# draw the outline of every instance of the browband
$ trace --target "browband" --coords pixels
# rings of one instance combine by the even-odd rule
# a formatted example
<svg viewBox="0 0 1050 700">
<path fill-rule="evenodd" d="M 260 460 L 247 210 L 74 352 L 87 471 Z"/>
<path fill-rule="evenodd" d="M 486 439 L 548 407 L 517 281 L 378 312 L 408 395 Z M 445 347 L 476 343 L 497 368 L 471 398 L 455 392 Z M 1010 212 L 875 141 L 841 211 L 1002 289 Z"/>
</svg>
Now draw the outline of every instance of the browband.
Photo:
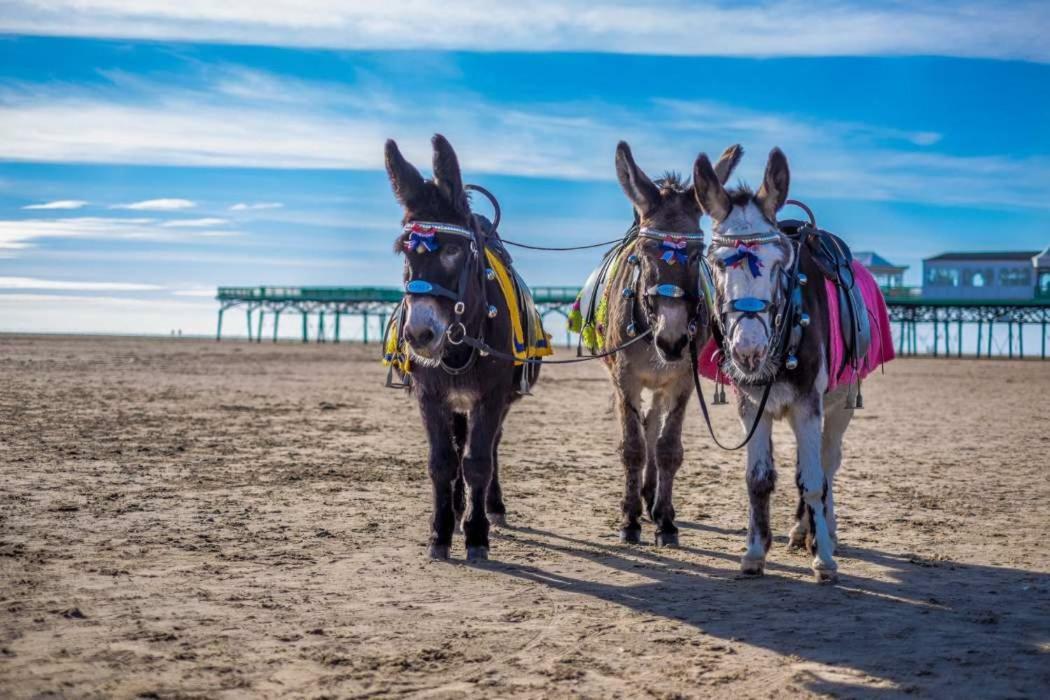
<svg viewBox="0 0 1050 700">
<path fill-rule="evenodd" d="M 712 245 L 717 246 L 731 246 L 738 242 L 749 243 L 762 243 L 773 242 L 781 239 L 784 235 L 778 230 L 767 230 L 769 231 L 754 232 L 739 234 L 726 234 L 715 232 L 712 235 Z"/>
<path fill-rule="evenodd" d="M 643 227 L 639 229 L 639 235 L 649 238 L 661 240 L 668 238 L 679 238 L 691 241 L 698 241 L 703 242 L 704 238 L 704 232 L 700 230 L 693 232 L 676 232 L 664 231 L 647 227 Z"/>
<path fill-rule="evenodd" d="M 472 231 L 464 227 L 439 222 L 417 221 L 409 221 L 404 224 L 403 229 L 403 233 L 443 233 L 456 235 L 473 239 L 474 235 Z"/>
</svg>

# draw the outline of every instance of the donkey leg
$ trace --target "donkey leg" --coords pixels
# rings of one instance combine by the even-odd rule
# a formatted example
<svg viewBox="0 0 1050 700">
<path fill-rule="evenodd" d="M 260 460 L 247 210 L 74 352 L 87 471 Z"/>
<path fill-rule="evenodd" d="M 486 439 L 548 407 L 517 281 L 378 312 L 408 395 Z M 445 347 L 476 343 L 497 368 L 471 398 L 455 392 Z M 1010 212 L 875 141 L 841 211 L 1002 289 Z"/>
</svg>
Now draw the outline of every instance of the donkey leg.
<svg viewBox="0 0 1050 700">
<path fill-rule="evenodd" d="M 836 548 L 838 544 L 837 525 L 834 503 L 834 477 L 842 462 L 842 447 L 844 435 L 853 416 L 854 410 L 848 407 L 847 399 L 848 387 L 844 390 L 837 391 L 825 397 L 825 413 L 821 451 L 822 466 L 827 482 L 826 517 L 831 538 Z"/>
<path fill-rule="evenodd" d="M 499 526 L 506 526 L 506 508 L 503 500 L 502 491 L 499 479 L 499 448 L 503 432 L 502 423 L 495 437 L 493 449 L 492 476 L 486 496 L 486 513 L 490 525 Z M 506 416 L 506 412 L 504 412 L 504 421 Z"/>
<path fill-rule="evenodd" d="M 488 559 L 489 546 L 489 522 L 486 515 L 485 506 L 488 490 L 492 477 L 494 445 L 505 413 L 504 408 L 505 396 L 499 392 L 493 392 L 480 398 L 469 415 L 467 443 L 463 461 L 463 474 L 469 489 L 469 510 L 463 526 L 465 535 L 468 560 Z"/>
<path fill-rule="evenodd" d="M 658 480 L 658 462 L 656 448 L 663 422 L 663 415 L 664 407 L 660 404 L 661 395 L 654 392 L 651 405 L 645 415 L 644 422 L 646 445 L 646 461 L 642 486 L 642 495 L 644 503 L 645 511 L 655 523 L 653 512 Z"/>
<path fill-rule="evenodd" d="M 833 558 L 834 545 L 831 538 L 826 515 L 827 480 L 824 473 L 821 461 L 823 397 L 815 392 L 811 395 L 802 397 L 789 409 L 788 416 L 797 441 L 797 478 L 808 518 L 811 537 L 811 553 L 815 555 L 812 567 L 818 582 L 830 582 L 836 579 L 837 565 Z"/>
<path fill-rule="evenodd" d="M 632 385 L 617 384 L 618 404 L 621 425 L 622 437 L 619 449 L 625 473 L 625 486 L 622 504 L 622 516 L 620 537 L 623 542 L 636 544 L 641 542 L 641 525 L 639 520 L 642 510 L 641 485 L 641 475 L 647 452 L 643 423 L 640 411 L 640 390 Z"/>
<path fill-rule="evenodd" d="M 428 471 L 432 482 L 433 502 L 429 555 L 432 559 L 445 559 L 449 557 L 456 518 L 453 505 L 453 483 L 459 470 L 460 463 L 450 426 L 450 417 L 443 401 L 438 398 L 421 395 L 418 400 L 430 448 Z"/>
<path fill-rule="evenodd" d="M 749 520 L 746 551 L 741 561 L 741 572 L 746 575 L 762 575 L 768 553 L 772 544 L 772 536 L 770 524 L 770 498 L 775 488 L 776 476 L 772 445 L 772 416 L 764 412 L 746 449 L 747 455 L 746 480 L 749 498 Z M 740 416 L 745 429 L 749 429 L 755 418 L 757 406 L 742 396 L 739 405 Z"/>
<path fill-rule="evenodd" d="M 461 523 L 466 509 L 465 498 L 465 483 L 462 471 L 462 460 L 465 447 L 467 428 L 467 415 L 460 413 L 454 413 L 452 419 L 452 427 L 457 459 L 456 466 L 456 477 L 453 487 L 453 508 L 455 516 L 455 529 L 457 533 L 462 533 Z"/>
<path fill-rule="evenodd" d="M 675 513 L 672 497 L 675 476 L 683 461 L 682 426 L 686 407 L 692 391 L 691 385 L 688 390 L 679 394 L 669 401 L 666 399 L 660 403 L 665 406 L 669 405 L 655 449 L 659 473 L 656 498 L 653 508 L 653 520 L 657 527 L 655 538 L 656 546 L 678 546 L 678 529 L 674 523 Z"/>
</svg>

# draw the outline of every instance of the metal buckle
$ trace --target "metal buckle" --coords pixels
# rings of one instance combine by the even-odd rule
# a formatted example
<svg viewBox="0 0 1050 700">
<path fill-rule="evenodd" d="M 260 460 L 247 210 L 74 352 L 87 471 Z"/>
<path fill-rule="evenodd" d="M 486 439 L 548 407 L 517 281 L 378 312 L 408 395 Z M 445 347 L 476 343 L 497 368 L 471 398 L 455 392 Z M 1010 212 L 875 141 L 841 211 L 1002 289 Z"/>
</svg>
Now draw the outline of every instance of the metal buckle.
<svg viewBox="0 0 1050 700">
<path fill-rule="evenodd" d="M 462 301 L 457 301 L 454 306 L 454 313 L 459 316 L 463 315 L 465 312 L 465 303 Z"/>
<path fill-rule="evenodd" d="M 457 346 L 463 343 L 467 334 L 464 324 L 462 322 L 456 321 L 446 329 L 446 337 L 449 343 L 455 346 Z M 458 327 L 459 331 L 458 340 L 453 334 L 453 330 Z"/>
</svg>

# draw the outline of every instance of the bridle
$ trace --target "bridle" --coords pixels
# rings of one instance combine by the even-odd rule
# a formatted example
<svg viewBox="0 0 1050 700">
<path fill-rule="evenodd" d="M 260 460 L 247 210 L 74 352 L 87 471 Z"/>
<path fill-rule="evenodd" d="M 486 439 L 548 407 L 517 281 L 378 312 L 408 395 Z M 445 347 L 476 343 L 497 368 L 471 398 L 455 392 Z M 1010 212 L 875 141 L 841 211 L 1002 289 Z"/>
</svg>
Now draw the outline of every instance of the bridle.
<svg viewBox="0 0 1050 700">
<path fill-rule="evenodd" d="M 628 300 L 637 298 L 641 307 L 645 323 L 650 332 L 647 342 L 651 342 L 651 332 L 658 318 L 652 304 L 657 297 L 684 299 L 692 304 L 692 310 L 687 326 L 688 341 L 693 344 L 708 307 L 712 300 L 709 294 L 710 285 L 703 284 L 704 274 L 704 233 L 701 229 L 694 232 L 671 232 L 642 226 L 637 233 L 637 237 L 661 241 L 663 252 L 660 259 L 669 264 L 688 264 L 687 252 L 689 243 L 699 243 L 701 247 L 699 281 L 695 290 L 688 290 L 674 284 L 655 284 L 640 290 L 642 264 L 638 255 L 632 252 L 627 258 L 627 263 L 633 266 L 628 283 L 621 294 Z M 628 322 L 625 329 L 626 334 L 632 338 L 638 335 L 639 329 L 634 317 L 634 304 L 628 311 Z"/>
<path fill-rule="evenodd" d="M 800 250 L 795 242 L 779 230 L 771 229 L 767 231 L 725 235 L 717 232 L 713 234 L 711 249 L 735 248 L 736 252 L 726 259 L 731 264 L 747 265 L 754 276 L 760 275 L 758 258 L 751 249 L 763 244 L 778 243 L 786 247 L 791 253 L 791 259 L 787 267 L 777 267 L 776 272 L 777 278 L 772 287 L 772 298 L 743 297 L 726 300 L 721 304 L 715 319 L 720 331 L 722 356 L 728 360 L 728 344 L 740 322 L 746 319 L 755 320 L 762 324 L 768 340 L 765 364 L 756 375 L 768 374 L 768 365 L 782 363 L 789 371 L 798 366 L 797 349 L 801 341 L 802 328 L 809 325 L 809 317 L 802 312 L 801 286 L 807 283 L 806 275 L 799 273 Z"/>
<path fill-rule="evenodd" d="M 487 239 L 494 234 L 500 219 L 500 207 L 494 195 L 478 185 L 467 184 L 464 188 L 479 192 L 491 201 L 495 213 L 490 232 L 484 232 L 480 217 L 472 213 L 468 217 L 470 228 L 442 222 L 408 221 L 402 227 L 406 251 L 414 248 L 419 252 L 436 252 L 440 246 L 439 236 L 463 239 L 469 243 L 469 255 L 460 270 L 455 290 L 419 276 L 404 282 L 404 296 L 384 334 L 388 335 L 392 327 L 404 328 L 408 300 L 415 296 L 432 296 L 446 298 L 453 302 L 454 320 L 448 324 L 445 333 L 448 344 L 454 347 L 461 346 L 469 336 L 467 325 L 473 318 L 477 318 L 477 337 L 483 336 L 485 318 L 494 318 L 499 311 L 487 301 L 487 282 L 495 279 L 495 272 L 483 262 Z M 478 347 L 471 345 L 471 351 L 466 361 L 459 366 L 449 365 L 443 354 L 439 361 L 441 369 L 453 376 L 465 373 L 474 365 L 479 354 Z M 473 280 L 477 280 L 480 297 L 480 307 L 486 310 L 486 314 L 468 313 L 468 299 Z M 393 382 L 393 364 L 386 380 L 388 387 L 401 388 L 409 386 L 408 374 L 402 383 Z M 393 356 L 387 355 L 387 362 L 394 360 Z"/>
<path fill-rule="evenodd" d="M 743 318 L 757 319 L 766 327 L 768 342 L 765 363 L 775 363 L 776 369 L 766 381 L 754 420 L 743 441 L 734 447 L 725 447 L 715 435 L 699 378 L 698 354 L 693 346 L 691 359 L 697 370 L 694 374 L 694 384 L 704 418 L 713 441 L 721 448 L 729 450 L 740 449 L 750 442 L 760 422 L 780 366 L 790 371 L 798 366 L 797 351 L 801 342 L 803 329 L 809 325 L 809 316 L 803 311 L 801 289 L 808 281 L 806 275 L 799 271 L 801 253 L 804 248 L 804 240 L 795 241 L 775 227 L 764 231 L 741 233 L 722 232 L 716 228 L 712 236 L 712 249 L 731 247 L 738 249 L 732 257 L 740 256 L 738 262 L 749 266 L 753 274 L 757 273 L 759 263 L 751 248 L 755 246 L 777 242 L 786 245 L 793 255 L 789 270 L 779 268 L 779 276 L 771 299 L 744 297 L 726 300 L 719 308 L 714 320 L 718 327 L 719 351 L 724 361 L 731 361 L 728 345 L 732 333 Z M 772 330 L 766 323 L 762 316 L 764 312 L 772 318 Z M 734 320 L 729 320 L 732 314 L 738 314 Z"/>
</svg>

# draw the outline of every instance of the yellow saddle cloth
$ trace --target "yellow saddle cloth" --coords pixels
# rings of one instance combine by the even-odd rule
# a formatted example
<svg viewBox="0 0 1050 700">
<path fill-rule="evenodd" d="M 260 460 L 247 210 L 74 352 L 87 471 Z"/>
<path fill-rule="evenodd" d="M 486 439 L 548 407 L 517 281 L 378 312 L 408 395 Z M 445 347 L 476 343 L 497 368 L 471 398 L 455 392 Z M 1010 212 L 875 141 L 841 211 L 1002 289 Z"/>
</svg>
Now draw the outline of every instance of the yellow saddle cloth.
<svg viewBox="0 0 1050 700">
<path fill-rule="evenodd" d="M 516 359 L 515 365 L 522 365 L 526 359 L 541 358 L 553 354 L 550 335 L 543 327 L 542 318 L 536 308 L 531 292 L 514 270 L 504 263 L 498 254 L 490 248 L 485 248 L 487 264 L 493 271 L 511 318 L 510 350 Z M 408 352 L 399 327 L 400 314 L 394 313 L 387 330 L 383 362 L 385 366 L 392 366 L 407 374 L 411 371 Z M 499 340 L 494 338 L 485 340 L 495 348 L 499 350 Z"/>
</svg>

